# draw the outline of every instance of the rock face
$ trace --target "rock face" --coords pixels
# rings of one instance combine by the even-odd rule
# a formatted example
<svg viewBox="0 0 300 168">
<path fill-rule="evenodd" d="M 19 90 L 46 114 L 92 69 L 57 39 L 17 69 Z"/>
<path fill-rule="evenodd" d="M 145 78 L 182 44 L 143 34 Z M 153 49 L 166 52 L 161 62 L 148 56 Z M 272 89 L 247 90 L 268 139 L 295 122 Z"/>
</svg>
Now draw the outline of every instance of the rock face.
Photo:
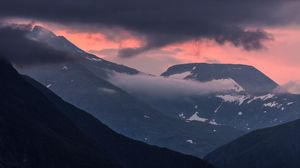
<svg viewBox="0 0 300 168">
<path fill-rule="evenodd" d="M 256 95 L 259 94 L 264 94 L 269 93 L 278 86 L 274 81 L 255 68 L 251 66 L 244 65 L 224 64 L 217 64 L 195 63 L 190 63 L 192 64 L 187 64 L 175 65 L 169 68 L 168 68 L 166 72 L 162 73 L 162 76 L 169 77 L 173 75 L 180 74 L 187 72 L 191 73 L 184 78 L 186 79 L 190 79 L 199 81 L 203 82 L 208 81 L 219 79 L 232 79 L 237 82 L 240 86 L 244 88 L 246 92 Z"/>
<path fill-rule="evenodd" d="M 0 61 L 0 74 L 1 78 L 0 89 L 0 104 L 1 108 L 0 117 L 1 122 L 0 137 L 0 167 L 33 168 L 63 168 L 67 167 L 82 168 L 94 168 L 105 167 L 109 168 L 126 167 L 136 168 L 143 167 L 149 168 L 158 167 L 198 167 L 212 167 L 207 163 L 197 158 L 181 154 L 165 149 L 147 145 L 141 142 L 131 140 L 114 132 L 90 115 L 65 102 L 45 87 L 30 78 L 20 76 L 13 68 L 10 64 L 4 61 Z"/>
<path fill-rule="evenodd" d="M 216 166 L 222 168 L 283 168 L 287 167 L 292 168 L 298 168 L 300 165 L 299 157 L 300 153 L 300 136 L 299 132 L 300 128 L 300 121 L 297 120 L 292 122 L 281 125 L 252 132 L 228 144 L 223 146 L 216 150 L 211 153 L 205 158 Z"/>
</svg>

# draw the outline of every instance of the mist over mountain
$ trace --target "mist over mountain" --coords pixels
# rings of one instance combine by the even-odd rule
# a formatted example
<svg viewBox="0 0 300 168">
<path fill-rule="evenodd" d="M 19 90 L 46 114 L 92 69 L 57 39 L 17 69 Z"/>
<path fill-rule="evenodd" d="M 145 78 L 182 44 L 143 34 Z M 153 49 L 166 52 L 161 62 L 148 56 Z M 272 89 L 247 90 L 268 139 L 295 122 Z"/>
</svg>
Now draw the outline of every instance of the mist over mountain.
<svg viewBox="0 0 300 168">
<path fill-rule="evenodd" d="M 167 78 L 163 77 L 144 74 L 131 75 L 119 73 L 115 73 L 110 75 L 109 80 L 110 82 L 123 89 L 130 93 L 135 94 L 142 95 L 147 97 L 156 99 L 159 98 L 172 99 L 181 96 L 195 96 L 208 95 L 214 93 L 224 93 L 233 91 L 234 92 L 242 92 L 243 90 L 235 81 L 228 79 L 220 79 L 203 82 L 201 82 L 190 80 L 186 80 L 178 78 Z"/>
<path fill-rule="evenodd" d="M 20 76 L 7 61 L 0 61 L 0 74 L 3 80 L 0 84 L 1 100 L 1 105 L 2 109 L 1 116 L 1 135 L 0 153 L 1 167 L 28 167 L 32 168 L 45 167 L 84 167 L 88 168 L 97 167 L 107 167 L 111 168 L 124 167 L 131 167 L 135 168 L 143 167 L 147 168 L 158 167 L 198 167 L 209 168 L 213 166 L 195 157 L 181 154 L 166 149 L 148 145 L 144 143 L 132 140 L 116 133 L 87 113 L 65 102 L 45 87 L 33 80 L 27 77 Z"/>
<path fill-rule="evenodd" d="M 115 0 L 1 0 L 0 8 L 0 168 L 300 168 L 300 46 L 300 1 L 292 0 Z"/>
<path fill-rule="evenodd" d="M 201 157 L 214 149 L 247 132 L 258 129 L 277 125 L 300 118 L 299 108 L 300 109 L 299 96 L 286 93 L 278 93 L 273 90 L 279 87 L 275 82 L 253 67 L 244 65 L 204 64 L 192 64 L 176 65 L 170 68 L 159 77 L 143 73 L 129 67 L 113 63 L 84 52 L 63 37 L 57 36 L 41 27 L 35 27 L 32 32 L 31 37 L 48 43 L 53 47 L 73 53 L 75 57 L 80 57 L 81 61 L 65 63 L 44 65 L 19 70 L 23 73 L 29 75 L 43 84 L 67 101 L 85 110 L 116 131 L 127 136 L 147 143 L 169 148 L 181 152 Z"/>
<path fill-rule="evenodd" d="M 69 62 L 76 61 L 77 58 L 71 56 L 68 51 L 62 50 L 52 47 L 46 43 L 41 41 L 38 41 L 29 37 L 28 34 L 32 32 L 32 25 L 30 24 L 7 24 L 9 25 L 3 24 L 0 20 L 0 58 L 11 61 L 14 64 L 20 67 L 27 66 L 54 63 Z M 51 36 L 51 34 L 48 35 Z M 42 32 L 45 33 L 47 32 Z"/>
<path fill-rule="evenodd" d="M 255 68 L 251 66 L 244 65 L 224 64 L 217 64 L 195 63 L 190 63 L 192 64 L 187 64 L 175 65 L 169 68 L 163 73 L 160 75 L 165 77 L 169 77 L 173 75 L 185 73 L 189 73 L 183 78 L 186 79 L 196 80 L 202 82 L 220 79 L 232 79 L 245 89 L 245 91 L 249 93 L 254 95 L 268 93 L 272 92 L 278 85 L 271 79 Z"/>
<path fill-rule="evenodd" d="M 114 84 L 134 95 L 164 114 L 171 117 L 186 121 L 195 115 L 202 119 L 197 122 L 215 123 L 232 127 L 246 131 L 251 131 L 256 129 L 268 127 L 280 124 L 294 120 L 300 117 L 299 111 L 300 107 L 299 103 L 300 99 L 299 95 L 290 94 L 287 92 L 277 92 L 279 86 L 268 77 L 254 68 L 246 65 L 222 64 L 212 64 L 194 63 L 190 64 L 176 65 L 171 67 L 159 77 L 143 74 L 136 75 L 112 74 L 109 80 Z M 261 90 L 255 93 L 254 90 Z M 198 77 L 201 79 L 199 82 Z"/>
<path fill-rule="evenodd" d="M 153 145 L 157 145 L 188 154 L 192 154 L 199 157 L 203 156 L 217 147 L 225 143 L 230 141 L 244 133 L 244 132 L 229 126 L 218 125 L 210 123 L 195 122 L 189 123 L 177 118 L 167 116 L 159 110 L 154 108 L 126 90 L 111 83 L 111 76 L 117 73 L 127 76 L 136 75 L 140 75 L 145 74 L 129 67 L 113 63 L 84 52 L 62 37 L 56 36 L 43 28 L 39 27 L 33 29 L 31 37 L 48 43 L 53 47 L 64 49 L 70 53 L 76 53 L 72 56 L 80 57 L 80 61 L 34 66 L 26 68 L 19 68 L 20 72 L 29 76 L 40 82 L 68 102 L 88 112 L 117 132 L 127 136 Z"/>
<path fill-rule="evenodd" d="M 213 151 L 206 158 L 217 166 L 226 167 L 244 166 L 248 162 L 247 158 L 253 155 L 269 155 L 270 149 L 263 143 L 252 151 L 245 153 L 245 158 L 235 160 L 241 155 L 230 150 L 245 152 L 244 149 L 251 148 L 252 143 L 259 141 L 267 142 L 267 140 L 254 139 L 260 137 L 270 139 L 266 136 L 272 135 L 264 131 L 258 136 L 255 131 L 240 138 L 245 133 L 254 130 L 282 124 L 300 118 L 300 96 L 278 91 L 279 86 L 275 82 L 253 67 L 244 65 L 222 64 L 209 64 L 197 63 L 172 66 L 160 76 L 154 76 L 123 65 L 113 63 L 85 52 L 63 37 L 59 36 L 42 27 L 36 26 L 28 33 L 28 38 L 48 45 L 58 51 L 66 52 L 77 61 L 55 62 L 44 64 L 38 64 L 17 68 L 20 72 L 38 80 L 40 84 L 28 77 L 23 77 L 22 81 L 39 92 L 40 96 L 65 118 L 70 124 L 66 130 L 70 129 L 79 132 L 74 136 L 83 138 L 75 139 L 73 143 L 83 143 L 82 148 L 66 149 L 56 144 L 49 144 L 50 148 L 67 151 L 71 150 L 74 155 L 65 154 L 39 164 L 43 165 L 48 162 L 59 163 L 64 166 L 70 166 L 64 160 L 74 156 L 81 157 L 79 167 L 88 161 L 90 166 L 101 165 L 111 165 L 107 167 L 157 167 L 158 163 L 164 167 L 179 167 L 210 166 L 209 164 L 191 156 L 179 154 L 164 148 L 168 148 L 183 153 L 201 157 Z M 252 166 L 279 165 L 283 163 L 267 161 L 266 163 L 251 159 Z M 28 154 L 30 165 L 37 165 L 35 160 L 50 154 L 41 152 L 40 156 Z M 14 164 L 14 160 L 21 165 L 21 160 L 9 157 L 5 164 Z M 115 131 L 136 140 L 131 140 L 114 132 L 100 122 L 107 125 Z M 62 99 L 88 112 L 84 112 L 69 104 L 65 103 Z M 244 139 L 246 137 L 247 144 L 239 145 L 240 139 Z M 45 134 L 49 139 L 54 138 L 37 129 L 38 134 Z M 271 129 L 272 134 L 282 127 L 278 126 Z M 291 166 L 298 165 L 297 161 L 291 159 Z M 293 157 L 297 151 L 293 150 L 289 154 Z M 68 134 L 63 133 L 59 135 L 64 139 Z M 163 148 L 148 146 L 143 143 L 159 146 Z M 45 149 L 37 147 L 32 149 L 38 151 Z M 281 151 L 285 151 L 291 147 L 283 147 Z M 87 148 L 89 153 L 79 152 Z M 8 134 L 4 136 L 16 138 L 17 137 Z M 222 153 L 224 149 L 232 155 Z M 51 125 L 44 125 L 45 128 L 54 127 Z M 12 150 L 19 153 L 19 147 Z M 231 156 L 224 161 L 224 155 Z M 227 150 L 228 145 L 218 148 L 225 144 L 229 144 L 230 148 Z M 255 154 L 261 150 L 268 152 Z M 9 130 L 15 131 L 13 127 L 9 126 Z M 19 145 L 26 146 L 22 140 Z M 104 156 L 98 160 L 95 156 Z M 7 63 L 5 67 L 12 69 Z M 277 144 L 286 142 L 280 140 Z M 61 98 L 57 97 L 54 93 L 58 94 Z M 295 138 L 293 144 L 297 145 Z M 29 101 L 37 101 L 33 98 Z M 16 71 L 12 70 L 16 76 Z M 10 145 L 8 141 L 4 143 Z M 232 148 L 230 144 L 235 144 Z"/>
</svg>

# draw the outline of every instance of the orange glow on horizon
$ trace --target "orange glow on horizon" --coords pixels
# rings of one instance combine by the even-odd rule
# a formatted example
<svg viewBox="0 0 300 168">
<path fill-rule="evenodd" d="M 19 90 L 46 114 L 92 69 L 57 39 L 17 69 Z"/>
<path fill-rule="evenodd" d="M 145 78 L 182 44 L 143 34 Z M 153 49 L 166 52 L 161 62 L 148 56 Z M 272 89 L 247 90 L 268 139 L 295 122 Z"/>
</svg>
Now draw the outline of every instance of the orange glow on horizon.
<svg viewBox="0 0 300 168">
<path fill-rule="evenodd" d="M 86 32 L 70 33 L 65 30 L 57 30 L 59 31 L 55 31 L 55 34 L 66 37 L 69 40 L 80 48 L 86 51 L 95 50 L 100 51 L 98 50 L 117 48 L 117 49 L 124 48 L 136 48 L 140 46 L 140 42 L 136 39 L 123 39 L 120 41 L 116 42 L 107 40 L 103 34 L 99 33 L 84 33 Z"/>
<path fill-rule="evenodd" d="M 163 50 L 170 51 L 177 49 L 181 49 L 171 57 L 181 63 L 197 62 L 220 63 L 245 64 L 254 66 L 260 70 L 278 83 L 282 84 L 292 80 L 295 81 L 300 81 L 300 56 L 298 56 L 300 49 L 298 46 L 300 43 L 300 28 L 287 28 L 267 29 L 266 31 L 274 35 L 275 40 L 264 43 L 268 49 L 259 51 L 243 51 L 242 49 L 234 47 L 229 44 L 226 44 L 222 46 L 216 44 L 210 41 L 196 41 L 186 42 L 182 44 L 176 44 L 163 48 Z M 141 42 L 135 38 L 127 39 L 117 42 L 107 40 L 103 34 L 99 33 L 70 33 L 65 30 L 60 30 L 55 32 L 56 34 L 64 36 L 81 48 L 86 51 L 96 50 L 97 51 L 105 49 L 135 48 L 140 46 Z M 122 63 L 122 59 L 114 59 L 108 56 L 104 58 L 113 61 L 118 61 L 118 63 Z M 137 57 L 143 57 L 143 55 Z M 127 59 L 126 62 L 130 62 Z"/>
</svg>

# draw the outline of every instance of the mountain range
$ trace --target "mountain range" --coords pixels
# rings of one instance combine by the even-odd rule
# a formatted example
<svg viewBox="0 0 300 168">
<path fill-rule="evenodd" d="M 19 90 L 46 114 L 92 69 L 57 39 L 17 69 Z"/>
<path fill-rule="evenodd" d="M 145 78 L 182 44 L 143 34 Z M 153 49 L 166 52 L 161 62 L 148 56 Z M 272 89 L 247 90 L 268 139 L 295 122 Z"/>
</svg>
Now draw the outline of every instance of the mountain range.
<svg viewBox="0 0 300 168">
<path fill-rule="evenodd" d="M 195 63 L 175 65 L 169 68 L 159 76 L 148 74 L 126 66 L 107 61 L 84 51 L 73 44 L 64 37 L 56 35 L 52 32 L 40 26 L 35 26 L 27 38 L 45 43 L 55 49 L 67 52 L 72 55 L 72 60 L 59 63 L 26 66 L 17 68 L 21 75 L 6 61 L 0 59 L 0 74 L 2 78 L 0 85 L 1 106 L 3 110 L 0 117 L 1 121 L 0 162 L 1 167 L 123 167 L 137 168 L 142 167 L 148 168 L 159 167 L 213 167 L 209 162 L 220 168 L 269 168 L 300 167 L 298 156 L 300 152 L 298 131 L 300 127 L 300 95 L 278 92 L 279 85 L 254 67 L 248 65 Z M 203 156 L 206 162 L 198 158 Z"/>
<path fill-rule="evenodd" d="M 71 52 L 75 61 L 44 65 L 33 66 L 19 69 L 21 73 L 28 75 L 44 85 L 68 102 L 86 111 L 117 132 L 134 139 L 143 141 L 149 144 L 165 147 L 184 153 L 202 157 L 218 147 L 252 130 L 273 126 L 300 118 L 300 96 L 287 93 L 276 93 L 278 84 L 254 67 L 246 65 L 196 63 L 176 65 L 169 68 L 159 76 L 154 76 L 123 65 L 112 63 L 82 50 L 73 44 L 64 37 L 56 35 L 43 27 L 36 26 L 32 31 L 29 37 L 48 44 L 56 49 Z M 165 98 L 166 90 L 171 88 L 172 97 Z M 191 94 L 176 95 L 179 89 Z M 163 97 L 152 94 L 154 93 L 162 93 Z M 155 90 L 163 87 L 165 90 Z"/>
<path fill-rule="evenodd" d="M 187 64 L 175 65 L 169 68 L 161 74 L 161 76 L 168 77 L 184 73 L 188 73 L 183 79 L 197 80 L 195 81 L 205 82 L 213 80 L 222 79 L 232 79 L 243 88 L 246 92 L 254 95 L 261 94 L 266 94 L 272 92 L 272 90 L 279 86 L 278 84 L 258 70 L 254 67 L 246 65 L 230 64 L 221 64 L 193 63 Z"/>
<path fill-rule="evenodd" d="M 1 124 L 0 163 L 1 167 L 33 168 L 74 167 L 82 168 L 103 167 L 115 168 L 124 167 L 136 168 L 143 167 L 199 167 L 208 168 L 213 166 L 195 157 L 190 156 L 171 151 L 167 149 L 148 145 L 144 143 L 129 139 L 121 135 L 114 132 L 109 128 L 87 113 L 65 102 L 45 87 L 27 76 L 22 76 L 6 61 L 0 60 L 0 73 L 2 80 L 0 84 L 1 110 Z"/>
<path fill-rule="evenodd" d="M 217 147 L 226 143 L 243 134 L 243 131 L 227 126 L 197 122 L 188 123 L 179 119 L 167 116 L 163 113 L 119 87 L 111 83 L 109 80 L 112 75 L 116 73 L 127 75 L 140 75 L 138 74 L 148 75 L 131 68 L 110 62 L 85 52 L 74 45 L 65 38 L 54 34 L 46 29 L 37 26 L 32 31 L 30 37 L 47 43 L 57 49 L 67 51 L 75 58 L 75 61 L 53 64 L 33 66 L 18 69 L 22 74 L 26 74 L 44 85 L 66 101 L 86 111 L 117 132 L 134 139 L 143 141 L 149 144 L 160 146 L 188 154 L 192 154 L 199 157 L 203 156 Z"/>
</svg>

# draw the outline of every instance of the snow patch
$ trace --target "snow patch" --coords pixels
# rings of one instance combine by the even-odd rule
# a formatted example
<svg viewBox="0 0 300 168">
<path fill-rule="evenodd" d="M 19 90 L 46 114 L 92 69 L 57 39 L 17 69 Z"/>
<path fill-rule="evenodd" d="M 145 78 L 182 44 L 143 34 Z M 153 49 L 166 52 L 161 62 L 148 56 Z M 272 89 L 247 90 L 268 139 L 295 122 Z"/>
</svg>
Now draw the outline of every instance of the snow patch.
<svg viewBox="0 0 300 168">
<path fill-rule="evenodd" d="M 151 117 L 147 115 L 144 115 L 144 118 L 150 119 Z"/>
<path fill-rule="evenodd" d="M 97 90 L 101 92 L 109 94 L 113 94 L 117 93 L 117 91 L 113 89 L 107 88 L 98 88 Z"/>
<path fill-rule="evenodd" d="M 53 85 L 51 84 L 49 84 L 45 87 L 49 88 Z"/>
<path fill-rule="evenodd" d="M 186 120 L 189 121 L 195 121 L 204 122 L 208 121 L 208 119 L 200 117 L 199 115 L 198 117 L 199 112 L 195 112 L 191 117 Z"/>
<path fill-rule="evenodd" d="M 223 104 L 222 102 L 214 111 L 214 113 L 217 113 L 222 106 Z"/>
<path fill-rule="evenodd" d="M 272 98 L 276 95 L 272 94 L 265 94 L 267 95 L 257 96 L 256 96 L 249 100 L 247 103 L 248 104 L 256 100 L 263 100 L 264 101 Z"/>
<path fill-rule="evenodd" d="M 178 74 L 174 74 L 168 77 L 170 77 L 176 79 L 184 79 L 188 76 L 191 75 L 191 72 L 189 71 L 181 73 Z"/>
<path fill-rule="evenodd" d="M 91 61 L 100 62 L 103 60 L 101 58 L 97 58 L 87 57 L 85 58 Z"/>
<path fill-rule="evenodd" d="M 220 125 L 214 120 L 216 119 L 211 119 L 213 120 L 209 121 L 209 124 L 214 125 Z"/>
<path fill-rule="evenodd" d="M 186 142 L 191 144 L 195 144 L 196 143 L 192 140 L 186 140 Z"/>
<path fill-rule="evenodd" d="M 68 70 L 68 67 L 67 66 L 63 66 L 62 69 L 63 70 Z"/>
<path fill-rule="evenodd" d="M 183 119 L 187 118 L 186 117 L 182 112 L 180 115 L 179 113 L 179 117 Z"/>
<path fill-rule="evenodd" d="M 230 91 L 240 92 L 245 91 L 244 88 L 243 88 L 234 80 L 230 78 L 226 78 L 228 79 L 223 79 L 211 80 L 213 81 L 217 81 L 221 83 L 227 83 L 229 87 L 225 89 Z"/>
<path fill-rule="evenodd" d="M 248 96 L 240 95 L 217 95 L 216 97 L 220 98 L 225 102 L 234 103 L 238 103 L 236 104 L 242 105 L 246 99 L 247 100 L 249 98 Z"/>
<path fill-rule="evenodd" d="M 275 101 L 272 102 L 263 104 L 264 107 L 272 107 L 270 108 L 275 107 L 279 104 Z"/>
</svg>

